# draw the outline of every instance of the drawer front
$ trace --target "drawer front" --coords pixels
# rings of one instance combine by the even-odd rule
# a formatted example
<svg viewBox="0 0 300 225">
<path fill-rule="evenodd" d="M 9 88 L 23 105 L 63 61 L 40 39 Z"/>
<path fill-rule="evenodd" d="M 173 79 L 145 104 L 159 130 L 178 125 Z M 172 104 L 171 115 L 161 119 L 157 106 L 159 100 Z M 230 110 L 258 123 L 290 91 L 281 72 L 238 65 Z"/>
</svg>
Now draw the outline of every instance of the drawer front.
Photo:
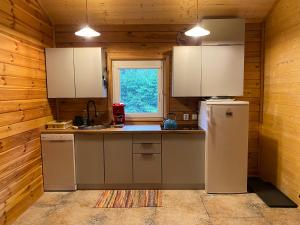
<svg viewBox="0 0 300 225">
<path fill-rule="evenodd" d="M 145 143 L 142 143 L 138 144 L 133 144 L 133 153 L 155 153 L 160 154 L 161 152 L 161 144 Z"/>
<path fill-rule="evenodd" d="M 161 143 L 161 135 L 159 134 L 134 134 L 133 137 L 133 143 Z"/>
<path fill-rule="evenodd" d="M 135 184 L 157 184 L 161 183 L 161 154 L 133 154 L 133 180 Z"/>
</svg>

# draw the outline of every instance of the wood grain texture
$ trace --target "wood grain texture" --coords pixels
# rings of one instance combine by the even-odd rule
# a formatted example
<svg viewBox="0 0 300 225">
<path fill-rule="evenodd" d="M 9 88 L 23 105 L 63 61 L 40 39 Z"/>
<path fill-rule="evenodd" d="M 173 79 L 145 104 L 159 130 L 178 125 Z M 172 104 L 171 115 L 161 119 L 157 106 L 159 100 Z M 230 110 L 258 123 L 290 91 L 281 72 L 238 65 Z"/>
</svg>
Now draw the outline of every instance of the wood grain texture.
<svg viewBox="0 0 300 225">
<path fill-rule="evenodd" d="M 144 1 L 120 0 L 116 1 L 112 0 L 103 0 L 100 2 L 96 0 L 88 0 L 88 7 L 89 23 L 92 25 L 115 24 L 190 24 L 196 22 L 197 7 L 196 6 L 197 1 L 191 0 L 150 0 Z M 275 1 L 276 0 L 199 0 L 199 18 L 208 17 L 238 17 L 247 19 L 248 22 L 261 22 L 265 17 Z M 50 0 L 41 0 L 41 1 L 55 25 L 60 24 L 85 24 L 85 1 L 79 0 Z"/>
<path fill-rule="evenodd" d="M 47 122 L 53 119 L 53 101 L 51 104 L 47 99 L 44 46 L 52 45 L 52 27 L 48 20 L 34 0 L 1 0 L 0 7 L 0 121 L 0 224 L 10 224 L 43 193 L 43 183 L 41 159 L 40 128 Z"/>
<path fill-rule="evenodd" d="M 100 46 L 106 48 L 108 55 L 108 67 L 109 75 L 108 80 L 110 85 L 112 83 L 111 74 L 111 60 L 138 59 L 160 59 L 164 61 L 164 72 L 165 88 L 164 99 L 165 104 L 164 108 L 165 112 L 172 112 L 176 113 L 178 123 L 193 124 L 197 124 L 197 121 L 183 121 L 183 114 L 187 112 L 190 116 L 198 111 L 198 103 L 201 98 L 175 98 L 171 97 L 172 79 L 172 47 L 177 45 L 176 40 L 177 33 L 180 32 L 190 26 L 185 24 L 163 25 L 103 25 L 96 27 L 103 33 L 99 38 L 86 40 L 81 38 L 77 38 L 72 34 L 79 28 L 75 26 L 59 25 L 55 27 L 56 32 L 56 43 L 57 47 L 73 47 Z M 259 162 L 259 149 L 258 140 L 261 88 L 261 59 L 262 53 L 261 49 L 262 43 L 262 28 L 261 24 L 255 23 L 246 24 L 245 81 L 244 96 L 237 99 L 250 101 L 249 151 L 249 174 L 254 175 L 258 174 Z M 72 119 L 76 115 L 82 115 L 82 112 L 85 108 L 86 100 L 80 100 L 64 99 L 59 104 L 59 114 L 61 119 Z M 111 115 L 111 97 L 109 97 L 106 103 L 104 99 L 98 101 L 97 105 L 98 111 L 104 112 L 107 110 L 107 115 Z M 112 96 L 112 90 L 110 87 L 108 96 Z"/>
<path fill-rule="evenodd" d="M 263 178 L 273 183 L 282 191 L 300 205 L 300 185 L 300 131 L 299 127 L 300 123 L 300 79 L 299 75 L 300 71 L 300 63 L 299 59 L 300 53 L 300 20 L 299 16 L 300 10 L 300 2 L 293 0 L 280 0 L 273 9 L 266 21 L 265 46 L 265 70 L 263 106 L 263 121 L 261 129 L 261 143 L 262 149 L 261 172 Z"/>
<path fill-rule="evenodd" d="M 0 4 L 0 24 L 17 31 L 32 38 L 36 39 L 40 42 L 45 44 L 49 46 L 53 45 L 52 31 L 53 33 L 52 27 L 48 20 L 43 16 L 36 16 L 37 14 L 41 15 L 43 11 L 38 11 L 37 7 L 33 7 L 32 4 L 28 4 L 26 0 L 2 0 Z M 31 13 L 34 11 L 35 15 Z"/>
</svg>

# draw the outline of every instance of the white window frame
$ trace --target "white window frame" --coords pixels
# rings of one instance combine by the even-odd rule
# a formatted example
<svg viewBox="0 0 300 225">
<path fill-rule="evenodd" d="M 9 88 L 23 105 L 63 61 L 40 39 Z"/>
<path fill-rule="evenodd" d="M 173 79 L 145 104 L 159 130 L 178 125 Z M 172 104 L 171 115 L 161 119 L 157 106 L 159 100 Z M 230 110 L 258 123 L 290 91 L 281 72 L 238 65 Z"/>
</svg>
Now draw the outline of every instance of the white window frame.
<svg viewBox="0 0 300 225">
<path fill-rule="evenodd" d="M 126 118 L 162 118 L 163 116 L 163 62 L 158 60 L 149 60 L 145 61 L 139 60 L 133 60 L 131 61 L 113 61 L 112 63 L 113 89 L 113 103 L 119 103 L 120 101 L 120 69 L 124 68 L 141 69 L 145 69 L 152 68 L 159 69 L 158 72 L 158 112 L 156 113 L 126 113 Z"/>
</svg>

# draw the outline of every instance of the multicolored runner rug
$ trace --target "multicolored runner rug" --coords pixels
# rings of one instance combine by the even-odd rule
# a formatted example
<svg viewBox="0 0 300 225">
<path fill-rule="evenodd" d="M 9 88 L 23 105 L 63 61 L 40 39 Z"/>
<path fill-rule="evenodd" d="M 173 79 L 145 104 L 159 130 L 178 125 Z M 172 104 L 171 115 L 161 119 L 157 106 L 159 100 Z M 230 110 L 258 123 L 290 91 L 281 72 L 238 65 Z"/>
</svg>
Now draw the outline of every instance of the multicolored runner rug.
<svg viewBox="0 0 300 225">
<path fill-rule="evenodd" d="M 105 190 L 100 196 L 96 204 L 95 208 L 127 208 L 148 207 L 161 207 L 162 205 L 162 194 L 160 190 Z"/>
</svg>

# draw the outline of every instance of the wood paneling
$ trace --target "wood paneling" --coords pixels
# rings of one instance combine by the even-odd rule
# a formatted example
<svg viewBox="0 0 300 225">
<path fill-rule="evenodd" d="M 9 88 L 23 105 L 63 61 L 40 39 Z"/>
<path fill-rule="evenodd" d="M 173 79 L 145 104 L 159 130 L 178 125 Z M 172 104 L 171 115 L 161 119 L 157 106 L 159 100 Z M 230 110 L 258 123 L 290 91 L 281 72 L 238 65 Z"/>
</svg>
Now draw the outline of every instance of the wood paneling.
<svg viewBox="0 0 300 225">
<path fill-rule="evenodd" d="M 131 0 L 103 0 L 100 2 L 96 0 L 88 0 L 88 7 L 89 23 L 93 25 L 114 24 L 188 24 L 195 23 L 197 11 L 196 0 L 146 0 L 148 1 L 138 0 L 133 1 Z M 275 1 L 276 0 L 199 0 L 199 18 L 208 17 L 235 17 L 246 18 L 250 22 L 261 22 L 267 14 Z M 41 0 L 44 7 L 55 24 L 85 24 L 85 1 L 79 0 Z"/>
<path fill-rule="evenodd" d="M 0 24 L 15 30 L 23 34 L 33 38 L 37 40 L 50 46 L 53 44 L 52 32 L 52 28 L 50 22 L 43 16 L 42 8 L 34 7 L 25 0 L 2 0 L 0 6 Z M 34 10 L 35 14 L 31 14 Z M 35 16 L 39 14 L 41 16 Z"/>
<path fill-rule="evenodd" d="M 59 119 L 66 120 L 73 120 L 76 115 L 82 116 L 87 113 L 83 111 L 86 110 L 88 100 L 94 100 L 96 104 L 97 111 L 99 115 L 96 118 L 94 115 L 94 110 L 95 109 L 91 108 L 90 113 L 91 118 L 96 122 L 94 123 L 100 123 L 107 120 L 108 116 L 108 112 L 107 108 L 108 108 L 107 102 L 108 102 L 107 98 L 86 99 L 82 98 L 84 99 L 57 99 L 58 107 L 58 113 Z"/>
<path fill-rule="evenodd" d="M 56 26 L 56 43 L 57 47 L 70 47 L 99 46 L 107 48 L 108 56 L 108 70 L 111 71 L 110 59 L 160 59 L 164 60 L 167 71 L 165 71 L 165 80 L 170 81 L 165 83 L 166 92 L 164 93 L 165 99 L 165 111 L 173 112 L 177 114 L 177 119 L 179 123 L 197 124 L 197 121 L 183 121 L 183 113 L 187 113 L 191 115 L 198 112 L 198 103 L 201 98 L 175 98 L 171 97 L 171 88 L 172 70 L 171 61 L 172 57 L 171 52 L 173 46 L 178 44 L 176 42 L 177 33 L 182 31 L 190 25 L 180 25 L 104 25 L 98 27 L 102 34 L 99 38 L 91 39 L 87 40 L 75 37 L 73 33 L 77 30 L 77 26 Z M 249 174 L 258 174 L 259 156 L 258 133 L 260 114 L 261 78 L 261 58 L 262 54 L 261 50 L 262 42 L 262 25 L 257 24 L 246 24 L 245 81 L 244 96 L 237 99 L 250 101 L 250 117 L 249 140 Z M 85 110 L 87 100 L 79 100 L 65 99 L 59 101 L 59 114 L 61 119 L 73 119 L 74 115 L 82 115 L 84 108 Z M 110 114 L 110 108 L 111 102 L 109 97 L 107 103 L 105 99 L 97 100 L 97 105 L 98 111 L 106 112 L 107 108 L 101 108 L 108 106 L 108 114 Z M 108 83 L 111 84 L 110 78 Z"/>
<path fill-rule="evenodd" d="M 261 129 L 261 144 L 262 148 L 261 173 L 263 178 L 273 183 L 282 191 L 299 204 L 300 204 L 300 140 L 299 142 L 300 132 L 299 128 L 300 122 L 300 84 L 300 64 L 299 60 L 300 54 L 300 50 L 299 46 L 300 40 L 300 2 L 295 0 L 280 0 L 275 6 L 266 21 L 265 52 L 265 71 L 263 104 L 263 123 Z"/>
<path fill-rule="evenodd" d="M 0 7 L 0 121 L 0 224 L 10 224 L 43 193 L 43 184 L 41 158 L 40 133 L 39 128 L 48 121 L 53 119 L 52 108 L 54 104 L 47 101 L 44 46 L 52 45 L 52 28 L 49 21 L 35 1 L 21 0 L 1 0 Z"/>
</svg>

